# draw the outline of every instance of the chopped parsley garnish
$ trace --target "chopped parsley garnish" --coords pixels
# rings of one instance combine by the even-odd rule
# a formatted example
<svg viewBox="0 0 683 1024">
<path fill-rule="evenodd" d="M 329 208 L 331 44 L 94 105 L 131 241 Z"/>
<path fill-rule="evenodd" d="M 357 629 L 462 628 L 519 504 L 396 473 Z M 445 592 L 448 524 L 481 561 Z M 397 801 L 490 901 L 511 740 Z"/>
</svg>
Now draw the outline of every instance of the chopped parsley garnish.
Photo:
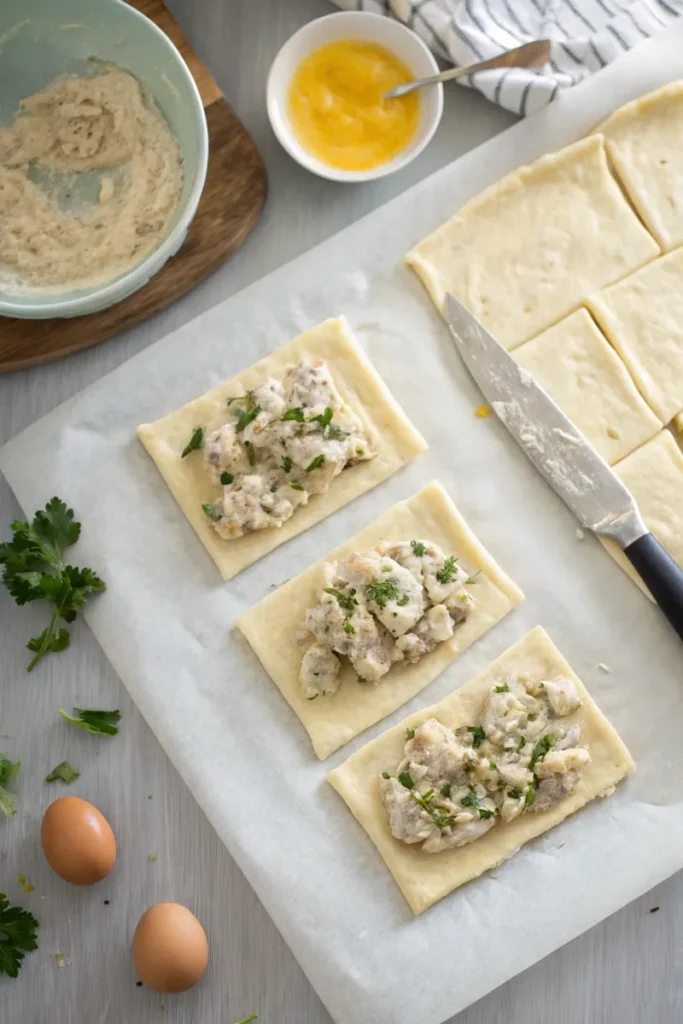
<svg viewBox="0 0 683 1024">
<path fill-rule="evenodd" d="M 399 593 L 397 580 L 392 578 L 381 580 L 374 580 L 365 587 L 365 592 L 368 599 L 375 602 L 381 608 L 386 608 L 387 601 L 396 599 Z"/>
<path fill-rule="evenodd" d="M 261 406 L 255 405 L 248 409 L 245 409 L 240 411 L 235 429 L 237 433 L 241 432 L 251 423 L 255 420 L 261 411 Z"/>
<path fill-rule="evenodd" d="M 437 828 L 444 828 L 453 823 L 453 817 L 445 810 L 438 808 L 430 808 L 430 813 Z"/>
<path fill-rule="evenodd" d="M 507 796 L 512 799 L 519 799 L 522 795 L 522 791 L 517 788 L 514 788 L 507 791 Z"/>
<path fill-rule="evenodd" d="M 400 784 L 405 788 L 412 790 L 414 784 L 411 776 L 409 772 L 401 772 L 397 777 Z"/>
<path fill-rule="evenodd" d="M 520 736 L 518 744 L 518 751 L 521 751 L 526 744 L 526 739 L 524 736 Z"/>
<path fill-rule="evenodd" d="M 240 396 L 235 396 L 227 399 L 227 406 L 230 407 L 233 402 L 241 401 L 245 401 L 251 404 L 252 402 L 252 396 L 250 391 L 244 395 Z"/>
<path fill-rule="evenodd" d="M 479 817 L 483 819 L 490 819 L 496 817 L 496 810 L 492 810 L 482 807 L 478 808 L 479 813 Z"/>
<path fill-rule="evenodd" d="M 396 602 L 398 606 L 403 606 L 407 605 L 409 600 L 409 596 L 408 594 L 404 594 L 401 598 L 399 598 Z"/>
<path fill-rule="evenodd" d="M 390 774 L 385 771 L 383 771 L 382 774 L 382 778 L 386 780 L 390 779 Z"/>
<path fill-rule="evenodd" d="M 19 772 L 21 766 L 21 762 L 12 762 L 2 754 L 0 754 L 0 810 L 6 818 L 15 813 L 16 795 L 7 789 L 5 784 L 16 782 Z"/>
<path fill-rule="evenodd" d="M 449 556 L 445 561 L 442 568 L 435 573 L 438 582 L 445 585 L 451 582 L 457 571 L 456 563 L 457 559 L 453 556 Z"/>
<path fill-rule="evenodd" d="M 508 684 L 504 683 L 504 684 L 496 686 L 492 689 L 494 693 L 499 693 L 510 692 L 510 688 Z"/>
<path fill-rule="evenodd" d="M 305 490 L 302 484 L 296 481 L 289 484 L 289 486 L 293 489 L 299 491 L 303 491 Z"/>
<path fill-rule="evenodd" d="M 347 618 L 344 623 L 344 631 L 348 634 L 355 634 L 355 629 L 350 619 L 351 618 Z"/>
<path fill-rule="evenodd" d="M 203 443 L 203 428 L 200 426 L 195 428 L 188 443 L 183 450 L 181 454 L 181 458 L 184 458 L 192 452 L 202 447 Z"/>
<path fill-rule="evenodd" d="M 226 486 L 232 484 L 234 480 L 234 476 L 225 470 L 220 476 L 220 481 L 221 485 Z"/>
<path fill-rule="evenodd" d="M 323 432 L 329 427 L 333 417 L 333 409 L 330 407 L 326 407 L 323 414 L 319 414 L 310 418 L 309 422 L 315 422 L 319 423 Z"/>
<path fill-rule="evenodd" d="M 251 466 L 255 465 L 256 459 L 254 448 L 253 444 L 250 441 L 246 440 L 243 443 L 245 448 L 247 452 L 247 456 L 250 467 Z"/>
<path fill-rule="evenodd" d="M 305 472 L 309 473 L 321 467 L 325 462 L 325 455 L 321 453 L 313 459 L 309 465 L 306 468 Z"/>
<path fill-rule="evenodd" d="M 203 503 L 202 508 L 205 514 L 210 518 L 215 519 L 220 516 L 220 510 L 218 505 L 213 503 Z"/>
<path fill-rule="evenodd" d="M 410 740 L 414 739 L 415 735 L 415 729 L 413 728 L 407 728 L 406 731 L 406 739 Z"/>
<path fill-rule="evenodd" d="M 535 784 L 529 786 L 526 791 L 525 796 L 524 807 L 527 808 L 531 806 L 534 803 L 536 795 L 536 788 Z"/>
<path fill-rule="evenodd" d="M 434 796 L 435 791 L 431 789 L 424 794 L 421 794 L 414 790 L 411 794 L 416 803 L 423 807 L 428 813 L 432 814 L 432 810 L 429 805 Z"/>
<path fill-rule="evenodd" d="M 477 809 L 478 807 L 478 802 L 476 796 L 473 791 L 472 791 L 460 800 L 461 806 L 474 808 Z"/>
<path fill-rule="evenodd" d="M 39 635 L 30 639 L 26 646 L 35 655 L 27 667 L 30 672 L 45 654 L 64 650 L 70 643 L 69 630 L 57 626 L 60 619 L 70 624 L 82 610 L 91 594 L 105 590 L 105 583 L 89 568 L 80 569 L 65 563 L 65 550 L 77 542 L 82 525 L 74 520 L 74 511 L 57 497 L 53 497 L 43 510 L 37 511 L 31 523 L 16 521 L 11 524 L 13 536 L 10 542 L 0 543 L 0 565 L 4 566 L 2 581 L 18 605 L 45 599 L 53 608 L 50 623 Z"/>
<path fill-rule="evenodd" d="M 544 759 L 544 758 L 551 748 L 553 743 L 553 737 L 550 735 L 545 735 L 536 743 L 533 749 L 529 766 L 532 770 L 537 762 Z"/>
<path fill-rule="evenodd" d="M 489 769 L 494 771 L 498 771 L 498 767 L 496 763 L 493 760 L 489 759 Z"/>
<path fill-rule="evenodd" d="M 289 421 L 304 422 L 304 413 L 302 407 L 296 407 L 288 410 L 282 415 L 281 420 L 284 421 Z"/>
<path fill-rule="evenodd" d="M 293 460 L 287 455 L 282 456 L 281 463 L 281 467 L 285 473 L 289 473 L 293 467 Z"/>
<path fill-rule="evenodd" d="M 486 738 L 484 730 L 481 726 L 467 726 L 468 730 L 471 734 L 473 738 L 473 746 L 477 749 Z"/>
<path fill-rule="evenodd" d="M 356 589 L 352 588 L 346 593 L 335 588 L 323 588 L 323 591 L 336 598 L 341 608 L 346 611 L 352 613 L 358 604 L 355 597 Z"/>
<path fill-rule="evenodd" d="M 63 761 L 56 766 L 45 778 L 46 783 L 60 780 L 68 784 L 80 777 L 80 773 L 70 765 L 68 761 Z"/>
<path fill-rule="evenodd" d="M 482 569 L 478 569 L 473 575 L 468 577 L 465 581 L 465 585 L 472 585 L 476 583 L 478 578 L 481 573 Z"/>
<path fill-rule="evenodd" d="M 38 948 L 37 935 L 38 921 L 31 913 L 17 906 L 10 906 L 6 894 L 0 892 L 0 974 L 6 974 L 10 977 L 16 978 L 25 954 Z"/>
<path fill-rule="evenodd" d="M 425 546 L 421 541 L 411 540 L 411 547 L 414 554 L 418 557 L 422 557 L 425 553 Z"/>
<path fill-rule="evenodd" d="M 347 436 L 347 432 L 335 424 L 329 424 L 326 435 L 329 440 L 343 440 Z M 356 453 L 361 454 L 361 451 Z"/>
<path fill-rule="evenodd" d="M 447 782 L 441 787 L 440 792 L 441 796 L 448 798 L 451 796 L 452 788 L 451 784 Z"/>
<path fill-rule="evenodd" d="M 112 736 L 118 733 L 117 724 L 121 717 L 120 710 L 81 709 L 73 707 L 73 717 L 60 708 L 59 713 L 64 719 L 82 730 L 95 734 Z"/>
</svg>

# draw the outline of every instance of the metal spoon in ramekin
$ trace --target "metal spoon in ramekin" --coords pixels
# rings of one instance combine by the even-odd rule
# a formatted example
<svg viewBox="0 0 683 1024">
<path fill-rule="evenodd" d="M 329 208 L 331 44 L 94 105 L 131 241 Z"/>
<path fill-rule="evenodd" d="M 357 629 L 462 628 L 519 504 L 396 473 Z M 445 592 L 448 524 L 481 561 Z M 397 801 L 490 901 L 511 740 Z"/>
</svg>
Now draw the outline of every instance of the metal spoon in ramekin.
<svg viewBox="0 0 683 1024">
<path fill-rule="evenodd" d="M 549 60 L 551 49 L 551 44 L 549 40 L 542 39 L 533 41 L 508 51 L 502 52 L 494 57 L 478 63 L 463 67 L 453 68 L 436 75 L 402 84 L 390 90 L 384 95 L 384 99 L 396 98 L 423 86 L 453 80 L 480 71 L 489 70 L 501 67 L 537 67 L 543 65 Z"/>
</svg>

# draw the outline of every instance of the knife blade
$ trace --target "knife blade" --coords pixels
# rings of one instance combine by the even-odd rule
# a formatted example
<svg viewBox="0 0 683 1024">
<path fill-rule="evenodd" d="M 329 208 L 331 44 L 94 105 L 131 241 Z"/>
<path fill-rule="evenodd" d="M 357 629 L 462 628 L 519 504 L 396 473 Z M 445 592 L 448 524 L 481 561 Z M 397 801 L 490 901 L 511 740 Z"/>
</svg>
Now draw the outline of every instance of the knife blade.
<svg viewBox="0 0 683 1024">
<path fill-rule="evenodd" d="M 647 530 L 635 500 L 623 483 L 585 437 L 537 382 L 461 303 L 446 294 L 446 318 L 453 338 L 464 363 L 494 411 L 531 461 L 584 527 L 598 534 L 612 538 L 624 551 L 679 634 L 683 639 L 683 572 Z"/>
</svg>

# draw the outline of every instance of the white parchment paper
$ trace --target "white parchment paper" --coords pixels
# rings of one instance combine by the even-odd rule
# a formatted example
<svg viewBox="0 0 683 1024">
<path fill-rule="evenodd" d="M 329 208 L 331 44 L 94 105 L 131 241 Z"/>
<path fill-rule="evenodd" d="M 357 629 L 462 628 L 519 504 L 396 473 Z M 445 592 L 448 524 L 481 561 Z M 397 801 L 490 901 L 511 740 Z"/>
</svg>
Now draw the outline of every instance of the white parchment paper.
<svg viewBox="0 0 683 1024">
<path fill-rule="evenodd" d="M 654 607 L 619 570 L 591 536 L 579 541 L 573 518 L 535 472 L 495 418 L 475 419 L 479 396 L 419 282 L 401 263 L 401 254 L 476 192 L 516 166 L 579 138 L 617 106 L 683 74 L 683 25 L 641 45 L 608 69 L 319 247 L 159 342 L 15 438 L 1 453 L 0 465 L 27 514 L 57 493 L 74 506 L 85 527 L 76 556 L 107 579 L 108 592 L 92 601 L 86 617 L 104 650 L 160 741 L 272 916 L 337 1024 L 437 1024 L 683 866 L 683 676 L 680 644 Z M 639 769 L 608 801 L 597 801 L 484 878 L 470 883 L 415 920 L 368 838 L 324 779 L 326 770 L 409 712 L 438 700 L 472 676 L 537 622 L 545 626 L 629 745 Z M 315 759 L 304 731 L 243 640 L 232 630 L 233 619 L 283 579 L 294 575 L 434 476 L 442 481 L 482 540 L 527 594 L 527 601 L 410 703 L 322 764 Z M 401 473 L 224 585 L 134 434 L 136 424 L 157 418 L 236 372 L 311 324 L 343 311 L 390 388 L 430 443 L 430 450 Z"/>
</svg>

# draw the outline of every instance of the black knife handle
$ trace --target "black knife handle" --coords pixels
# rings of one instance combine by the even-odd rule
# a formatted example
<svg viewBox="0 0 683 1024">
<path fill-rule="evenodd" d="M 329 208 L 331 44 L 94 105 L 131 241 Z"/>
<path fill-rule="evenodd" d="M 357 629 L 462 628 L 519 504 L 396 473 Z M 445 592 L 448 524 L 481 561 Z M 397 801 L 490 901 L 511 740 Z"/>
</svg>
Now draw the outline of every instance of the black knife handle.
<svg viewBox="0 0 683 1024">
<path fill-rule="evenodd" d="M 678 634 L 683 640 L 683 571 L 651 533 L 647 533 L 624 549 L 625 554 L 644 582 L 662 611 Z"/>
</svg>

